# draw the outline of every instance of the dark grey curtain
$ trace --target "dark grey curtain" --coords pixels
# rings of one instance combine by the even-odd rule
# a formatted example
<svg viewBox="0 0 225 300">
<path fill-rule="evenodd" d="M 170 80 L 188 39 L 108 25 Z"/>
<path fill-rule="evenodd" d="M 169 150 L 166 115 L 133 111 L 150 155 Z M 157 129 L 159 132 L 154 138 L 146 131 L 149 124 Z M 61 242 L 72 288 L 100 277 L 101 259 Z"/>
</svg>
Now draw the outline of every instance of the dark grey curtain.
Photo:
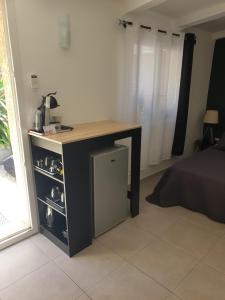
<svg viewBox="0 0 225 300">
<path fill-rule="evenodd" d="M 215 109 L 219 111 L 219 124 L 214 127 L 214 133 L 216 137 L 221 137 L 225 130 L 225 100 L 224 102 L 225 96 L 225 79 L 224 81 L 225 75 L 225 38 L 221 38 L 223 39 L 216 40 L 213 59 L 209 89 L 208 96 L 207 109 Z"/>
<path fill-rule="evenodd" d="M 194 46 L 196 42 L 196 38 L 195 34 L 191 33 L 187 33 L 185 36 L 184 44 L 183 57 L 181 77 L 180 91 L 179 95 L 178 110 L 176 123 L 172 153 L 174 155 L 182 155 L 184 151 L 185 140 L 186 138 L 187 121 L 188 117 L 189 101 L 191 81 L 193 60 Z"/>
</svg>

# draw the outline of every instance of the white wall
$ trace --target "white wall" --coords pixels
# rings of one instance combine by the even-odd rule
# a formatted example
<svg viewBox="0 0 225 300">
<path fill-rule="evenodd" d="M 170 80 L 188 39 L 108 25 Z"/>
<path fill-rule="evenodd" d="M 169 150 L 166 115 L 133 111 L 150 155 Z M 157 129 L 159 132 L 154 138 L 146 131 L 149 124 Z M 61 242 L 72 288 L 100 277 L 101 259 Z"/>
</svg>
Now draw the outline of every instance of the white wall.
<svg viewBox="0 0 225 300">
<path fill-rule="evenodd" d="M 41 96 L 51 91 L 58 91 L 58 99 L 62 107 L 53 114 L 62 114 L 64 123 L 69 124 L 90 121 L 107 119 L 111 118 L 115 103 L 117 82 L 117 50 L 118 19 L 121 1 L 106 0 L 7 0 L 7 10 L 14 65 L 14 72 L 17 86 L 18 100 L 21 121 L 17 124 L 22 126 L 24 152 L 30 200 L 33 214 L 35 210 L 35 194 L 33 188 L 33 177 L 27 131 L 33 124 L 35 110 L 41 104 Z M 71 18 L 71 48 L 67 50 L 60 49 L 58 45 L 58 17 L 64 14 L 69 14 Z M 39 75 L 40 87 L 36 92 L 29 87 L 29 76 L 32 72 Z M 35 225 L 35 218 L 33 219 Z"/>
<path fill-rule="evenodd" d="M 19 97 L 24 135 L 32 124 L 36 107 L 40 104 L 41 96 L 51 91 L 58 90 L 58 97 L 61 107 L 55 114 L 62 113 L 64 123 L 70 124 L 80 122 L 108 119 L 112 117 L 115 110 L 115 105 L 118 94 L 118 82 L 119 74 L 117 69 L 119 28 L 117 22 L 124 5 L 124 1 L 104 0 L 8 0 L 10 27 L 16 70 L 16 76 L 19 89 Z M 195 48 L 187 136 L 185 151 L 186 156 L 191 153 L 194 141 L 201 137 L 202 124 L 201 120 L 206 104 L 213 49 L 213 42 L 210 35 L 199 30 L 193 29 L 189 31 L 197 34 L 197 44 Z M 57 20 L 59 16 L 70 13 L 71 23 L 72 44 L 70 50 L 61 50 L 58 45 L 58 35 Z M 148 25 L 168 26 L 175 31 L 174 21 L 156 14 L 141 14 L 131 15 L 138 20 L 142 20 Z M 38 73 L 40 80 L 40 88 L 36 93 L 29 88 L 29 77 L 30 73 Z M 144 171 L 142 175 L 146 176 L 170 165 L 173 161 L 168 161 L 163 164 Z"/>
<path fill-rule="evenodd" d="M 109 0 L 63 0 L 9 0 L 9 16 L 15 15 L 15 23 L 11 25 L 12 39 L 17 39 L 17 46 L 14 42 L 14 52 L 20 61 L 22 82 L 24 93 L 23 99 L 19 98 L 19 102 L 23 107 L 23 114 L 26 115 L 24 126 L 28 128 L 32 125 L 34 112 L 41 100 L 40 96 L 52 91 L 58 91 L 58 99 L 61 105 L 60 111 L 54 114 L 62 113 L 64 123 L 72 124 L 73 123 L 106 119 L 110 118 L 115 100 L 116 90 L 116 39 L 118 27 L 117 20 L 119 13 L 119 1 Z M 71 28 L 72 44 L 70 49 L 62 50 L 58 45 L 58 17 L 64 14 L 69 14 L 71 18 Z M 29 84 L 29 76 L 32 72 L 38 74 L 40 79 L 40 88 L 37 93 L 31 90 Z"/>
<path fill-rule="evenodd" d="M 194 28 L 190 28 L 187 32 L 195 33 L 197 37 L 197 41 L 194 52 L 193 64 L 190 97 L 189 112 L 188 119 L 186 140 L 185 147 L 185 155 L 189 155 L 193 152 L 193 148 L 195 141 L 202 138 L 203 128 L 203 119 L 206 108 L 210 76 L 213 57 L 214 45 L 215 42 L 212 38 L 211 34 L 201 30 Z"/>
</svg>

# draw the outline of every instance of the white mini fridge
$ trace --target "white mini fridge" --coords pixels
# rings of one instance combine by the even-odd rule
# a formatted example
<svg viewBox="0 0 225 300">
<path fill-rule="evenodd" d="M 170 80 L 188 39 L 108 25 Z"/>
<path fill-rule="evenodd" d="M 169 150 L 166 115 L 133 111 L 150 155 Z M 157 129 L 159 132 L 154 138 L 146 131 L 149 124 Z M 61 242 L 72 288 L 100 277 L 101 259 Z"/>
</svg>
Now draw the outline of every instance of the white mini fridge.
<svg viewBox="0 0 225 300">
<path fill-rule="evenodd" d="M 115 146 L 98 152 L 91 155 L 92 167 L 92 194 L 94 230 L 94 237 L 98 236 L 125 220 L 130 215 L 130 208 L 129 201 L 127 197 L 128 177 L 128 148 L 120 145 L 115 145 Z"/>
</svg>

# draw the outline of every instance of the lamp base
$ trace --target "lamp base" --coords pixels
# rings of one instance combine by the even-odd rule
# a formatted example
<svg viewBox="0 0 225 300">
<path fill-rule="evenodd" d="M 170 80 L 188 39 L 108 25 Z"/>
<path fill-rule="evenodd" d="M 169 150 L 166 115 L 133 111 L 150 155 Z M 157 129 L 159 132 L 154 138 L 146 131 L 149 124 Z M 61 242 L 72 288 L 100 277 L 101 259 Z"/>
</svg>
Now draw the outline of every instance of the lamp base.
<svg viewBox="0 0 225 300">
<path fill-rule="evenodd" d="M 203 138 L 204 141 L 209 131 L 209 137 L 210 139 L 209 140 L 212 146 L 214 143 L 214 136 L 213 127 L 209 126 L 208 126 L 205 131 Z"/>
</svg>

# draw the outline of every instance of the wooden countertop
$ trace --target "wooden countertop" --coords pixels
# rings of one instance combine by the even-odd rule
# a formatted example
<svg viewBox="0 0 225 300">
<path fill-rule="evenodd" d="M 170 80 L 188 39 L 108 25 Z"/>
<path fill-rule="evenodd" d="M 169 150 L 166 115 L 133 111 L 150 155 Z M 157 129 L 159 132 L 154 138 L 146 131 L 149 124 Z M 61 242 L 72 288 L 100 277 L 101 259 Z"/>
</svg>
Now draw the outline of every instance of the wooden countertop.
<svg viewBox="0 0 225 300">
<path fill-rule="evenodd" d="M 107 120 L 108 121 L 102 121 L 87 123 L 71 125 L 74 127 L 74 130 L 69 132 L 60 133 L 44 136 L 39 135 L 34 133 L 35 132 L 29 132 L 29 135 L 37 137 L 43 140 L 45 140 L 59 144 L 64 144 L 93 138 L 107 135 L 119 132 L 121 132 L 126 131 L 142 127 L 140 125 L 129 123 L 123 123 L 111 121 Z"/>
</svg>

